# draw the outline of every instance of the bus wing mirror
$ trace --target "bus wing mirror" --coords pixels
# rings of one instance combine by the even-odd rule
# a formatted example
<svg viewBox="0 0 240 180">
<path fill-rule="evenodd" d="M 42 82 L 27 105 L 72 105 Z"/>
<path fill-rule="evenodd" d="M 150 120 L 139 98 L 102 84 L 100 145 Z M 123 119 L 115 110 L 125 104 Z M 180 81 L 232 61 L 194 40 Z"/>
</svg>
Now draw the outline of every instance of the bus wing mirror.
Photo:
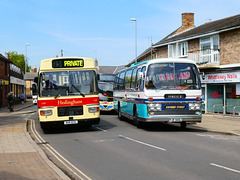
<svg viewBox="0 0 240 180">
<path fill-rule="evenodd" d="M 35 83 L 38 83 L 38 77 L 35 77 L 34 80 Z"/>
<path fill-rule="evenodd" d="M 100 77 L 98 73 L 97 76 L 97 80 L 100 80 Z"/>
</svg>

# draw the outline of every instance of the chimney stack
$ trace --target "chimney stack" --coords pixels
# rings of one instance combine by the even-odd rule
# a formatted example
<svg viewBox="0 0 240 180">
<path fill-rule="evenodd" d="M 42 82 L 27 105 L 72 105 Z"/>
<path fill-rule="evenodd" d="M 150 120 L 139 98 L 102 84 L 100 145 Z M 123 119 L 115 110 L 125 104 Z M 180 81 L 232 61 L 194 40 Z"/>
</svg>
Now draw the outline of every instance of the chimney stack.
<svg viewBox="0 0 240 180">
<path fill-rule="evenodd" d="M 177 30 L 175 34 L 182 32 L 190 28 L 193 28 L 194 26 L 194 13 L 182 13 L 182 26 Z"/>
<path fill-rule="evenodd" d="M 35 64 L 34 69 L 35 74 L 37 72 L 37 68 Z"/>
<path fill-rule="evenodd" d="M 194 13 L 182 13 L 182 26 L 186 28 L 186 29 L 194 27 Z"/>
</svg>

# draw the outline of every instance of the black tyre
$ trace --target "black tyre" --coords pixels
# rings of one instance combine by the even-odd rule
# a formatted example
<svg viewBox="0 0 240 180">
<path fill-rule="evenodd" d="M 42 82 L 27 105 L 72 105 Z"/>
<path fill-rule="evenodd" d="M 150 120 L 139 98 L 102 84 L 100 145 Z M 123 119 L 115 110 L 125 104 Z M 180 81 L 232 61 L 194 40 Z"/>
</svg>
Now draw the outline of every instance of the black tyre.
<svg viewBox="0 0 240 180">
<path fill-rule="evenodd" d="M 121 114 L 121 108 L 119 103 L 118 105 L 118 116 L 119 120 L 123 120 L 123 118 Z"/>
<path fill-rule="evenodd" d="M 180 125 L 181 128 L 186 128 L 187 124 L 186 122 L 181 122 Z"/>
<path fill-rule="evenodd" d="M 134 114 L 134 120 L 133 118 L 134 123 L 137 128 L 141 128 L 142 127 L 142 123 L 143 122 L 139 121 L 138 117 L 138 113 L 136 108 Z"/>
</svg>

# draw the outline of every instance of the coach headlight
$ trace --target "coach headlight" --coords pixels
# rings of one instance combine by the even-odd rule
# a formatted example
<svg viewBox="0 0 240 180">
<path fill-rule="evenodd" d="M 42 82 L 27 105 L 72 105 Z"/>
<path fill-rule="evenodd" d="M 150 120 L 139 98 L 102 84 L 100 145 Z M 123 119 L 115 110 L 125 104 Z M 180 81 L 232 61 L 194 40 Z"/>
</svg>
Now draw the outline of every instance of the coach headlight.
<svg viewBox="0 0 240 180">
<path fill-rule="evenodd" d="M 155 109 L 155 108 L 154 104 L 148 104 L 148 110 L 150 111 L 154 111 Z"/>
<path fill-rule="evenodd" d="M 189 110 L 200 110 L 201 108 L 201 104 L 199 103 L 189 103 Z"/>
<path fill-rule="evenodd" d="M 152 104 L 148 104 L 148 111 L 161 111 L 162 109 L 161 108 L 161 104 L 156 104 L 150 103 Z"/>
<path fill-rule="evenodd" d="M 155 107 L 157 111 L 161 111 L 161 104 L 156 104 Z"/>
</svg>

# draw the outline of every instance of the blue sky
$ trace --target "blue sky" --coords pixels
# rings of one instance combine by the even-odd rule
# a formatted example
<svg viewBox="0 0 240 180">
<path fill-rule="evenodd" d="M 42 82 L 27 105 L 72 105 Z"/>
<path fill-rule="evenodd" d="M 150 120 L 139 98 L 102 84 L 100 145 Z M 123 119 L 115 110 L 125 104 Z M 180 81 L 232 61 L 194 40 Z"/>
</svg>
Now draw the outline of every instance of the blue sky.
<svg viewBox="0 0 240 180">
<path fill-rule="evenodd" d="M 0 15 L 1 19 L 0 38 L 0 53 L 4 55 L 8 51 L 16 51 L 20 54 L 26 54 L 26 43 L 31 43 L 27 48 L 27 54 L 29 61 L 29 65 L 39 67 L 40 60 L 59 56 L 62 48 L 64 56 L 73 56 L 97 58 L 100 66 L 117 65 L 124 65 L 135 59 L 135 25 L 131 18 L 137 18 L 137 47 L 138 55 L 150 46 L 150 38 L 155 43 L 163 38 L 179 27 L 181 26 L 181 14 L 185 12 L 191 12 L 195 14 L 195 27 L 212 20 L 213 21 L 219 19 L 235 15 L 240 13 L 240 1 L 234 0 L 134 0 L 40 0 L 0 0 Z"/>
</svg>

